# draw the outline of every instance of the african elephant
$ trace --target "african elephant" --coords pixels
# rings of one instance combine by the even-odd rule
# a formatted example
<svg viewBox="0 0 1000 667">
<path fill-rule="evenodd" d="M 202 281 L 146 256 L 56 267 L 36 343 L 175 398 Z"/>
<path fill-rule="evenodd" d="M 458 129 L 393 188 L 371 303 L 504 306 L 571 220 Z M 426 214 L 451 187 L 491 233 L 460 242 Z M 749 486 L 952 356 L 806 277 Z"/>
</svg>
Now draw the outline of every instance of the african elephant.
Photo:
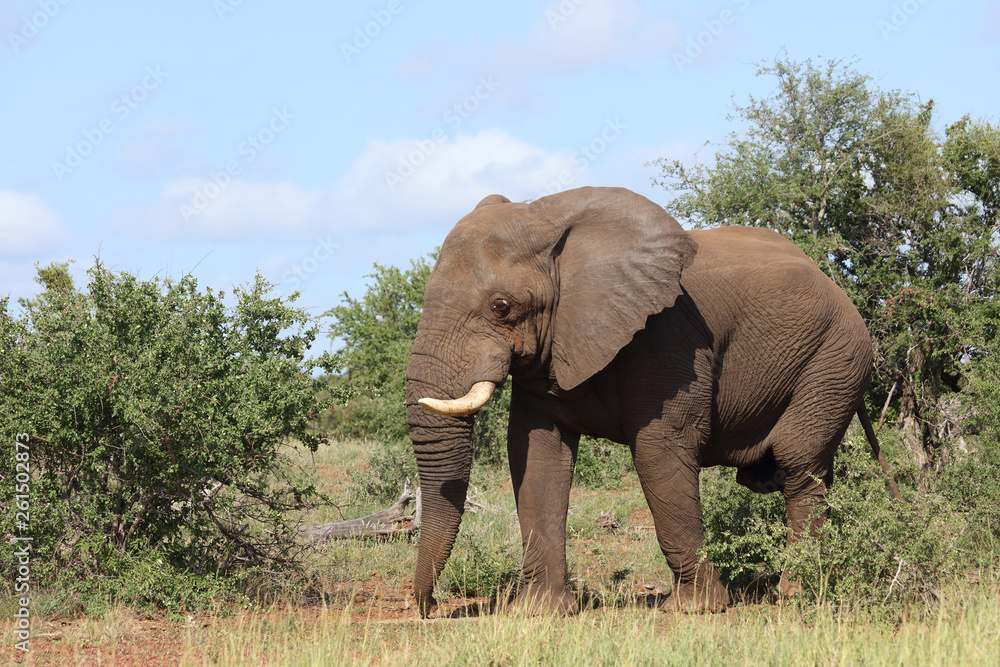
<svg viewBox="0 0 1000 667">
<path fill-rule="evenodd" d="M 704 542 L 698 470 L 719 464 L 738 468 L 738 482 L 760 492 L 782 491 L 786 502 L 790 542 L 816 526 L 809 519 L 832 481 L 832 460 L 853 416 L 862 406 L 872 363 L 871 341 L 863 320 L 848 297 L 794 243 L 767 229 L 731 227 L 687 232 L 659 206 L 639 195 L 620 188 L 579 188 L 524 204 L 489 195 L 448 234 L 427 284 L 423 311 L 407 372 L 406 410 L 422 488 L 423 517 L 414 584 L 415 599 L 424 617 L 437 607 L 431 590 L 452 549 L 462 515 L 471 470 L 473 416 L 509 374 L 513 381 L 507 448 L 524 550 L 522 588 L 515 603 L 537 610 L 570 613 L 576 600 L 566 586 L 565 530 L 570 488 L 580 434 L 609 439 L 629 446 L 654 521 L 657 541 L 674 575 L 674 590 L 661 607 L 666 610 L 722 611 L 730 599 L 712 564 L 698 557 Z M 796 584 L 783 575 L 779 589 L 789 592 Z"/>
</svg>

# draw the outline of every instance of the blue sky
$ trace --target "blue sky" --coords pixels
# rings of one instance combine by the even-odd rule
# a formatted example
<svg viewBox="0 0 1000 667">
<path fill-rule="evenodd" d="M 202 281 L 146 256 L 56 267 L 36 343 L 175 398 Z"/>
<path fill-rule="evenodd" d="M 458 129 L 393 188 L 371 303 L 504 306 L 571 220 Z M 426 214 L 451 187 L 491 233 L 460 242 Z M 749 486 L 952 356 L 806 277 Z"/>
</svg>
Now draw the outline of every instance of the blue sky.
<svg viewBox="0 0 1000 667">
<path fill-rule="evenodd" d="M 687 159 L 707 140 L 720 140 L 734 126 L 725 118 L 732 102 L 768 94 L 775 81 L 755 76 L 755 63 L 786 53 L 792 59 L 857 58 L 856 68 L 873 76 L 879 86 L 935 99 L 939 130 L 965 114 L 994 120 L 1000 104 L 1000 8 L 996 3 L 929 0 L 821 3 L 771 3 L 755 0 L 655 3 L 636 0 L 565 0 L 553 3 L 475 3 L 368 0 L 350 3 L 266 3 L 259 0 L 184 0 L 142 3 L 65 0 L 8 0 L 0 6 L 0 289 L 14 299 L 35 294 L 34 264 L 73 259 L 78 284 L 98 254 L 106 265 L 145 276 L 195 274 L 203 285 L 229 290 L 260 272 L 284 293 L 301 289 L 301 304 L 318 314 L 339 302 L 342 291 L 360 297 L 373 262 L 403 266 L 438 247 L 455 222 L 491 192 L 519 201 L 584 184 L 625 186 L 664 204 L 670 196 L 650 183 L 657 170 L 643 165 L 659 157 Z"/>
</svg>

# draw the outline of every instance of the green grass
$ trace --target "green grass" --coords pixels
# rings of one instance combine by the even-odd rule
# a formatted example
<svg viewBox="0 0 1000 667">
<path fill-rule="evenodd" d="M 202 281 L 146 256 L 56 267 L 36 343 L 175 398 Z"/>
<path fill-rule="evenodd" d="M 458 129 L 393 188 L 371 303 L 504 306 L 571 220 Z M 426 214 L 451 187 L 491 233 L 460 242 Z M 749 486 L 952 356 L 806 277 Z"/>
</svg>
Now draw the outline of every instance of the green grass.
<svg viewBox="0 0 1000 667">
<path fill-rule="evenodd" d="M 387 541 L 335 541 L 320 546 L 309 555 L 304 572 L 289 580 L 287 587 L 254 597 L 244 606 L 220 603 L 216 611 L 153 616 L 148 611 L 113 608 L 89 617 L 53 591 L 36 599 L 32 660 L 37 664 L 135 664 L 140 648 L 178 664 L 478 664 L 777 664 L 853 665 L 858 664 L 1000 664 L 1000 571 L 994 557 L 977 584 L 960 575 L 933 599 L 880 608 L 864 598 L 837 607 L 808 598 L 784 605 L 739 603 L 722 615 L 668 615 L 645 605 L 669 590 L 671 577 L 651 529 L 652 522 L 634 474 L 623 477 L 623 488 L 599 490 L 575 487 L 571 495 L 567 547 L 571 584 L 590 605 L 576 617 L 525 617 L 509 611 L 468 618 L 443 617 L 489 609 L 489 598 L 504 594 L 516 580 L 521 548 L 510 483 L 504 471 L 476 467 L 470 497 L 478 508 L 466 514 L 455 549 L 435 591 L 444 611 L 438 619 L 419 621 L 408 589 L 416 558 L 417 544 L 401 538 Z M 348 470 L 364 471 L 373 443 L 349 441 L 319 449 L 318 453 L 294 452 L 307 477 L 339 503 L 346 519 L 386 506 L 353 494 Z M 341 511 L 331 506 L 302 518 L 316 524 L 339 519 Z M 596 525 L 600 514 L 611 514 L 620 526 L 615 535 Z M 0 632 L 10 637 L 10 616 L 0 620 Z M 8 665 L 20 658 L 12 649 L 6 654 Z"/>
<path fill-rule="evenodd" d="M 763 665 L 992 665 L 1000 661 L 1000 592 L 995 583 L 946 591 L 934 612 L 917 611 L 894 624 L 862 613 L 788 606 L 741 606 L 715 616 L 670 615 L 635 607 L 597 609 L 569 618 L 533 617 L 505 614 L 453 620 L 443 619 L 381 622 L 357 614 L 353 607 L 298 608 L 278 604 L 264 611 L 239 613 L 235 619 L 205 624 L 196 620 L 177 625 L 168 648 L 178 664 L 385 665 L 433 664 L 464 665 L 659 665 L 688 664 Z M 38 664 L 77 664 L 102 646 L 109 664 L 128 664 L 129 646 L 145 641 L 137 617 L 120 610 L 99 620 L 81 620 L 48 649 L 36 646 L 31 657 Z M 14 653 L 8 652 L 8 664 L 16 664 Z"/>
<path fill-rule="evenodd" d="M 189 632 L 186 639 L 187 664 L 195 664 L 199 653 L 215 664 L 272 664 L 295 665 L 353 664 L 409 665 L 414 663 L 461 665 L 659 665 L 664 664 L 891 665 L 989 665 L 1000 661 L 1000 605 L 995 588 L 983 586 L 974 591 L 954 591 L 931 616 L 920 615 L 892 625 L 861 615 L 766 606 L 740 607 L 715 616 L 667 615 L 640 608 L 611 608 L 587 612 L 571 618 L 527 618 L 512 614 L 453 620 L 413 621 L 402 623 L 361 622 L 347 610 L 326 609 L 306 619 L 295 618 L 295 611 L 273 611 L 269 620 L 247 615 L 228 627 Z"/>
</svg>

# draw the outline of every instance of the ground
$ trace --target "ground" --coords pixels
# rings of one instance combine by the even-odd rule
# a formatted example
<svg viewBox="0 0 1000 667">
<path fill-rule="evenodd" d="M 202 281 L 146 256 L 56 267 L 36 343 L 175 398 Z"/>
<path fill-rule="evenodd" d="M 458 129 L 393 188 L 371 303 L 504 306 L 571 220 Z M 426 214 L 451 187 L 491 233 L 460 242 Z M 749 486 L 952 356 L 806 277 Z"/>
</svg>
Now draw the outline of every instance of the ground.
<svg viewBox="0 0 1000 667">
<path fill-rule="evenodd" d="M 574 489 L 567 523 L 569 575 L 587 608 L 573 618 L 523 617 L 497 609 L 495 591 L 515 573 L 521 551 L 510 483 L 502 471 L 475 473 L 470 498 L 476 504 L 463 520 L 462 531 L 436 593 L 441 605 L 434 620 L 418 618 L 410 585 L 417 545 L 408 539 L 330 542 L 318 548 L 307 566 L 312 583 L 285 598 L 257 604 L 221 605 L 214 611 L 193 611 L 171 616 L 121 607 L 108 610 L 100 618 L 68 613 L 34 621 L 28 655 L 13 648 L 13 620 L 0 618 L 0 635 L 7 639 L 0 664 L 36 665 L 397 664 L 686 664 L 690 663 L 775 664 L 1000 664 L 1000 581 L 990 572 L 978 582 L 943 591 L 933 605 L 912 607 L 896 615 L 833 607 L 810 599 L 780 605 L 768 595 L 752 600 L 735 593 L 740 602 L 721 615 L 666 614 L 655 609 L 669 591 L 670 574 L 654 538 L 651 517 L 633 474 L 618 489 Z M 349 487 L 346 470 L 363 464 L 368 446 L 356 443 L 302 457 L 314 467 L 317 481 L 334 497 L 346 497 Z M 311 526 L 337 519 L 340 511 L 330 508 L 306 517 Z M 346 503 L 357 517 L 380 506 Z"/>
</svg>

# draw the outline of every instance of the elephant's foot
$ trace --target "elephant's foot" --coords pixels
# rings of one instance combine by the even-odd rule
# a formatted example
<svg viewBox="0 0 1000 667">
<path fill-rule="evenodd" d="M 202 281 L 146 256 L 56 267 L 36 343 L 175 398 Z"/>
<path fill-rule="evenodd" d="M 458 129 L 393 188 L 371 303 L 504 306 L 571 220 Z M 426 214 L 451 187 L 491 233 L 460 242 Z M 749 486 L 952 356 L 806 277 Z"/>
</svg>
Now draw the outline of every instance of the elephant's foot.
<svg viewBox="0 0 1000 667">
<path fill-rule="evenodd" d="M 423 595 L 416 593 L 415 598 L 417 608 L 421 618 L 425 619 L 430 617 L 438 608 L 438 604 L 433 595 L 427 594 Z"/>
<path fill-rule="evenodd" d="M 699 613 L 722 613 L 731 602 L 727 591 L 717 579 L 708 583 L 697 582 L 693 583 L 675 583 L 674 587 L 670 594 L 659 607 L 661 611 L 668 612 Z"/>
<path fill-rule="evenodd" d="M 556 588 L 549 588 L 529 585 L 521 590 L 510 607 L 520 613 L 531 615 L 559 615 L 563 616 L 576 614 L 578 610 L 578 605 L 576 597 L 571 591 L 564 587 Z"/>
<path fill-rule="evenodd" d="M 779 596 L 783 598 L 789 598 L 803 593 L 803 588 L 801 583 L 789 576 L 787 572 L 783 572 L 777 587 Z"/>
</svg>

